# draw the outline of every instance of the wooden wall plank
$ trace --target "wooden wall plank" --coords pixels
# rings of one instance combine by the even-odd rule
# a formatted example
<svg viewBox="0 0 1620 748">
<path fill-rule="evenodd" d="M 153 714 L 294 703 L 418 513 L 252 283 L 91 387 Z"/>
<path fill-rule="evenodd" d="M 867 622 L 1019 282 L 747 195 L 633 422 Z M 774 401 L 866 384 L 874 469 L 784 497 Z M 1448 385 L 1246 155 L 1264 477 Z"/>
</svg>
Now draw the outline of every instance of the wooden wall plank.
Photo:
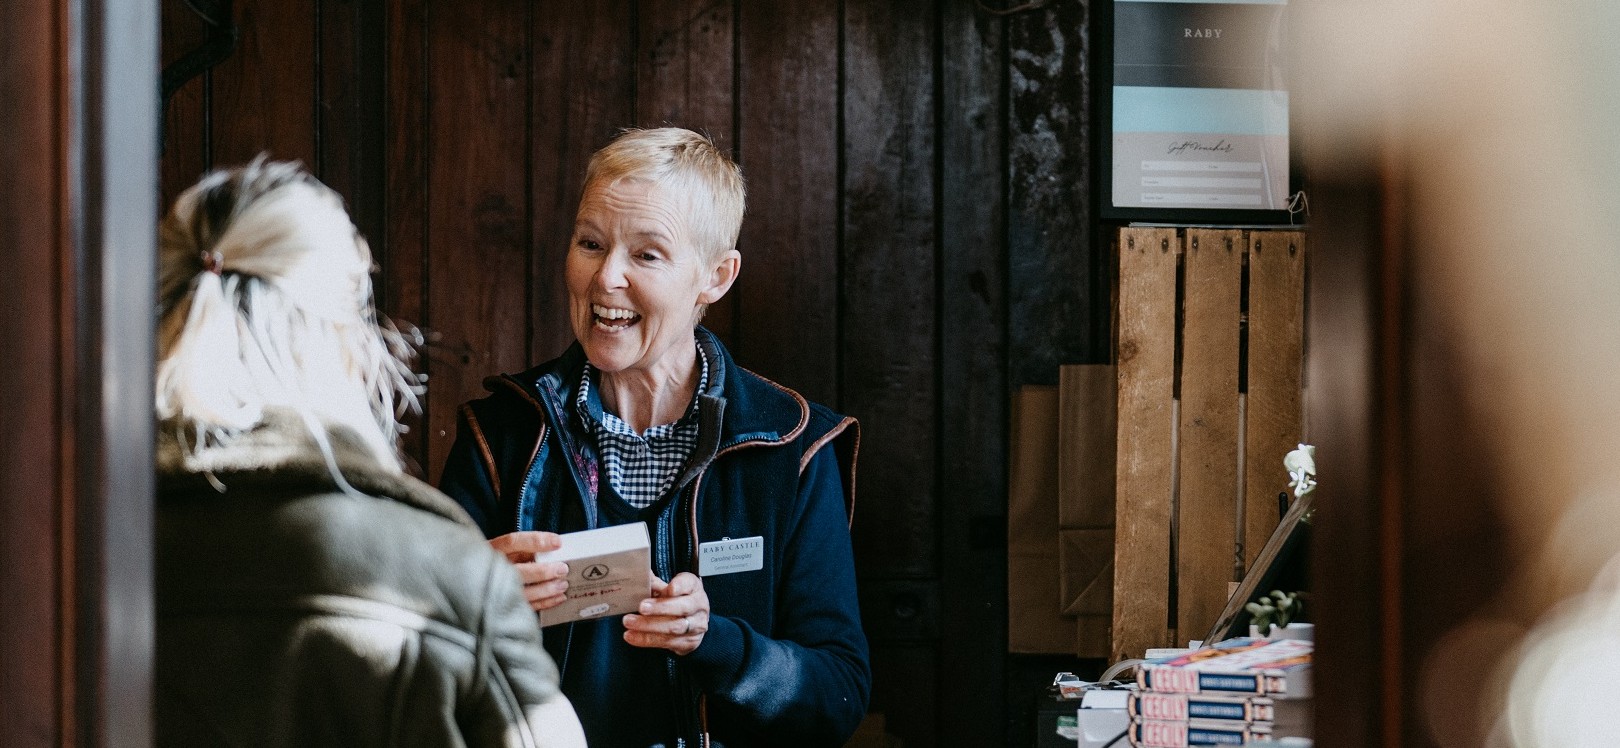
<svg viewBox="0 0 1620 748">
<path fill-rule="evenodd" d="M 1199 638 L 1214 623 L 1227 599 L 1228 582 L 1233 581 L 1237 534 L 1238 458 L 1238 383 L 1243 237 L 1239 230 L 1187 229 L 1185 239 L 1185 273 L 1183 345 L 1180 380 L 1179 491 L 1177 498 L 1177 615 L 1180 638 Z"/>
<path fill-rule="evenodd" d="M 877 579 L 862 577 L 859 584 L 860 605 L 865 633 L 875 647 L 881 648 L 899 643 L 932 643 L 939 639 L 939 630 L 941 593 L 938 585 L 934 579 Z M 901 711 L 919 708 L 920 704 L 902 704 Z"/>
<path fill-rule="evenodd" d="M 383 3 L 378 0 L 322 1 L 318 3 L 319 23 L 319 65 L 317 69 L 316 161 L 311 165 L 321 180 L 344 196 L 351 218 L 369 242 L 381 242 L 383 235 L 383 117 Z"/>
<path fill-rule="evenodd" d="M 936 320 L 934 145 L 934 36 L 927 0 L 891 0 L 846 6 L 842 158 L 844 163 L 840 274 L 841 324 L 848 331 L 840 345 L 842 408 L 862 421 L 861 494 L 867 498 L 855 536 L 857 561 L 863 576 L 937 577 L 936 451 L 918 448 L 918 441 L 931 442 L 938 432 L 935 416 Z"/>
<path fill-rule="evenodd" d="M 1008 44 L 1015 53 L 1007 66 L 1010 79 L 1007 143 L 1009 205 L 1007 245 L 1009 278 L 1017 292 L 1010 296 L 1009 359 L 1012 386 L 1033 383 L 1056 384 L 1059 364 L 1107 362 L 1109 353 L 1106 320 L 1099 324 L 1097 313 L 1106 299 L 1106 279 L 1101 276 L 1091 199 L 1090 78 L 1088 71 L 1090 16 L 1083 0 L 1061 0 L 1006 18 Z"/>
<path fill-rule="evenodd" d="M 427 262 L 426 321 L 441 338 L 428 364 L 432 387 L 427 398 L 428 465 L 435 476 L 455 436 L 456 407 L 462 402 L 485 394 L 480 381 L 489 374 L 520 370 L 527 366 L 529 237 L 527 156 L 529 147 L 528 116 L 528 7 L 520 4 L 480 3 L 452 8 L 429 6 L 427 16 L 428 70 L 428 179 L 434 190 L 426 218 Z"/>
<path fill-rule="evenodd" d="M 62 453 L 72 445 L 72 426 L 63 419 L 72 409 L 63 401 L 64 367 L 64 300 L 59 290 L 73 245 L 68 226 L 66 143 L 68 53 L 58 35 L 67 10 L 58 3 L 26 2 L 10 9 L 0 32 L 0 102 L 0 174 L 0 246 L 8 247 L 7 270 L 0 274 L 0 341 L 7 365 L 0 367 L 0 385 L 8 395 L 0 416 L 0 651 L 0 725 L 4 725 L 3 744 L 29 747 L 73 744 L 62 695 L 72 686 L 63 679 L 71 658 L 64 652 L 63 609 L 65 538 L 62 515 L 69 478 Z"/>
<path fill-rule="evenodd" d="M 551 359 L 575 340 L 568 321 L 564 266 L 589 156 L 635 120 L 635 0 L 603 0 L 590 2 L 536 6 L 532 16 L 534 42 L 530 148 L 532 238 L 531 247 L 529 358 L 534 364 Z"/>
<path fill-rule="evenodd" d="M 651 0 L 638 4 L 635 122 L 640 127 L 678 126 L 703 132 L 737 159 L 735 133 L 735 9 L 733 3 L 708 0 Z M 731 293 L 709 308 L 702 323 L 730 347 L 732 343 L 737 293 Z"/>
<path fill-rule="evenodd" d="M 206 124 L 208 73 L 203 73 L 176 90 L 164 109 L 161 169 L 160 203 L 165 211 L 184 189 L 196 182 L 209 166 Z M 190 10 L 184 0 L 166 0 L 160 5 L 163 16 L 160 60 L 165 67 L 204 43 L 207 38 L 207 28 L 202 18 Z"/>
<path fill-rule="evenodd" d="M 313 169 L 318 155 L 315 143 L 315 91 L 316 30 L 315 0 L 289 0 L 285 2 L 236 3 L 234 9 L 241 35 L 235 52 L 212 71 L 209 115 L 212 164 L 217 167 L 243 164 L 263 151 L 278 160 L 300 160 Z"/>
<path fill-rule="evenodd" d="M 941 587 L 952 592 L 942 596 L 941 644 L 938 654 L 938 731 L 960 745 L 997 745 L 1005 742 L 1006 704 L 993 695 L 1006 678 L 1006 512 L 1008 407 L 1005 173 L 1002 154 L 1006 122 L 1003 94 L 1006 80 L 1003 22 L 968 3 L 940 3 L 940 34 L 937 154 L 938 167 L 939 379 L 938 484 Z M 987 684 L 982 688 L 959 688 L 959 684 Z"/>
<path fill-rule="evenodd" d="M 876 705 L 885 704 L 900 705 L 918 703 L 933 704 L 939 692 L 951 690 L 940 685 L 948 682 L 940 677 L 936 649 L 930 644 L 892 645 L 876 649 L 872 652 L 873 680 L 873 712 L 882 714 L 885 737 L 899 738 L 896 744 L 922 746 L 958 744 L 954 735 L 943 741 L 939 737 L 942 733 L 930 713 L 914 710 L 881 711 Z M 982 699 L 985 690 L 979 690 Z"/>
<path fill-rule="evenodd" d="M 1175 229 L 1123 229 L 1119 232 L 1118 359 L 1119 382 L 1116 540 L 1113 636 L 1113 660 L 1142 656 L 1147 648 L 1172 645 L 1169 619 L 1172 440 L 1176 425 L 1171 412 L 1174 386 L 1177 252 L 1178 244 Z"/>
<path fill-rule="evenodd" d="M 938 663 L 895 658 L 899 652 L 917 653 L 914 647 L 885 634 L 908 621 L 925 618 L 928 645 L 937 644 L 940 600 L 936 480 L 937 325 L 935 201 L 935 33 L 931 3 L 924 0 L 882 0 L 843 5 L 841 180 L 839 187 L 839 328 L 839 385 L 842 409 L 862 420 L 861 514 L 854 526 L 855 551 L 863 589 L 888 594 L 863 610 L 883 688 L 875 689 L 872 708 L 910 740 L 928 739 L 937 723 L 939 686 L 896 692 L 887 684 L 918 681 L 933 675 Z M 926 616 L 914 614 L 905 599 L 934 600 Z"/>
<path fill-rule="evenodd" d="M 427 204 L 433 195 L 427 172 L 428 119 L 427 67 L 430 61 L 426 40 L 426 0 L 386 0 L 385 15 L 386 51 L 386 87 L 383 93 L 384 121 L 387 125 L 382 145 L 384 156 L 382 209 L 385 216 L 383 228 L 370 247 L 382 271 L 375 303 L 401 326 L 426 325 Z M 428 463 L 428 431 L 424 414 L 406 416 L 402 450 L 416 475 L 436 477 L 442 465 Z M 423 350 L 415 368 L 425 370 L 428 351 Z M 429 382 L 428 393 L 437 390 L 435 383 Z"/>
<path fill-rule="evenodd" d="M 838 278 L 838 221 L 839 3 L 835 0 L 803 0 L 766 6 L 742 3 L 738 20 L 739 49 L 738 140 L 754 209 L 742 229 L 743 270 L 733 293 L 738 294 L 735 339 L 741 364 L 801 391 L 808 399 L 838 405 L 838 285 L 829 279 Z"/>
<path fill-rule="evenodd" d="M 649 0 L 638 5 L 638 32 L 636 124 L 642 127 L 677 126 L 704 132 L 726 146 L 734 129 L 734 15 L 731 3 L 702 0 Z"/>
<path fill-rule="evenodd" d="M 1301 441 L 1304 301 L 1305 236 L 1303 232 L 1254 231 L 1248 234 L 1249 256 L 1248 324 L 1243 531 L 1246 565 L 1251 564 L 1280 520 L 1277 495 L 1288 490 L 1288 477 L 1281 458 Z"/>
</svg>

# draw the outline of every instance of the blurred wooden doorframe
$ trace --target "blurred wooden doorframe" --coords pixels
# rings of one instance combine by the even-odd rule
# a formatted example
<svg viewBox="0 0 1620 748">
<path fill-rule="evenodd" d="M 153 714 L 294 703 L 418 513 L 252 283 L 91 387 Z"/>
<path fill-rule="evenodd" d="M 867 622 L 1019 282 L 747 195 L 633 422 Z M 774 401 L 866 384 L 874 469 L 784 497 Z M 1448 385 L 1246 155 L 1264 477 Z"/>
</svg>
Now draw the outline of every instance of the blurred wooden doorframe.
<svg viewBox="0 0 1620 748">
<path fill-rule="evenodd" d="M 158 101 L 158 13 L 156 0 L 23 0 L 8 5 L 0 45 L 0 183 L 0 242 L 7 266 L 0 273 L 0 386 L 6 405 L 0 409 L 0 726 L 0 746 L 142 746 L 150 743 L 152 633 L 151 422 Z"/>
<path fill-rule="evenodd" d="M 1410 299 L 1403 184 L 1389 154 L 1371 148 L 1358 159 L 1321 172 L 1311 198 L 1323 207 L 1310 229 L 1315 260 L 1307 292 L 1311 308 L 1305 394 L 1306 440 L 1316 445 L 1319 474 L 1334 476 L 1320 485 L 1311 560 L 1318 627 L 1316 732 L 1319 746 L 1406 745 L 1416 724 L 1409 684 L 1413 654 L 1403 636 L 1406 618 L 1403 546 L 1409 532 L 1407 487 L 1412 467 L 1407 457 L 1415 412 L 1407 383 L 1412 375 Z"/>
</svg>

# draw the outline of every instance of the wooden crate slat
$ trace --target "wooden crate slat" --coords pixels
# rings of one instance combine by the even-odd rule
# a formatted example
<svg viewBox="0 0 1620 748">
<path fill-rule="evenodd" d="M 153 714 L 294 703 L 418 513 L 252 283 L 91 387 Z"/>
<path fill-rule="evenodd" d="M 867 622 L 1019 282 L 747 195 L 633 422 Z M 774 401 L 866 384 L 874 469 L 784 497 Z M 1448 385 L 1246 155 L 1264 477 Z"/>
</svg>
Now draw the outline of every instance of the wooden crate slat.
<svg viewBox="0 0 1620 748">
<path fill-rule="evenodd" d="M 1277 493 L 1287 490 L 1287 477 L 1281 458 L 1298 444 L 1302 434 L 1301 411 L 1304 306 L 1303 289 L 1305 255 L 1304 232 L 1252 232 L 1249 237 L 1250 282 L 1249 287 L 1245 480 L 1244 541 L 1246 566 L 1253 561 L 1280 520 Z"/>
<path fill-rule="evenodd" d="M 1122 229 L 1119 238 L 1119 314 L 1117 351 L 1118 383 L 1118 451 L 1116 467 L 1116 536 L 1112 660 L 1142 656 L 1147 648 L 1169 646 L 1173 640 L 1169 619 L 1169 552 L 1171 504 L 1171 444 L 1175 425 L 1172 418 L 1176 293 L 1177 241 L 1175 229 Z"/>
<path fill-rule="evenodd" d="M 1201 636 L 1219 614 L 1226 601 L 1227 583 L 1234 578 L 1238 484 L 1237 469 L 1239 422 L 1237 407 L 1243 241 L 1242 231 L 1188 229 L 1185 239 L 1185 286 L 1179 452 L 1179 495 L 1177 499 L 1177 618 L 1179 631 L 1186 636 Z"/>
</svg>

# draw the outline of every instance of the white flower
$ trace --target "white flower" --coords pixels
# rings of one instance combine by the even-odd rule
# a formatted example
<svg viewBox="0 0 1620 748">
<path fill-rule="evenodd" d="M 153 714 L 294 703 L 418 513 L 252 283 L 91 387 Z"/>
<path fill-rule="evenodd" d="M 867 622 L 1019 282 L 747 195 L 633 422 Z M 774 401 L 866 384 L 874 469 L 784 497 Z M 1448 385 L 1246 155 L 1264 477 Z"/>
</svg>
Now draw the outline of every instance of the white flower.
<svg viewBox="0 0 1620 748">
<path fill-rule="evenodd" d="M 1298 444 L 1298 448 L 1290 452 L 1283 458 L 1283 464 L 1290 476 L 1290 484 L 1297 499 L 1315 488 L 1316 482 L 1315 478 L 1316 470 L 1314 459 L 1314 445 Z"/>
</svg>

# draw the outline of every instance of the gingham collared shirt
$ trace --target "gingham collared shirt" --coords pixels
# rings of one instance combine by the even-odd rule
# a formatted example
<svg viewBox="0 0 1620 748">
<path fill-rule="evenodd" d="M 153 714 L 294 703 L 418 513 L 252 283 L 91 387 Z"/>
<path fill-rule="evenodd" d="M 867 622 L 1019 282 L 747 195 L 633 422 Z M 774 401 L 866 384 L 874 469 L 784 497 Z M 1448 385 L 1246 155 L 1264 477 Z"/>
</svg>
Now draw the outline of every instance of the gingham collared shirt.
<svg viewBox="0 0 1620 748">
<path fill-rule="evenodd" d="M 700 371 L 700 383 L 686 412 L 677 422 L 653 426 L 639 434 L 625 421 L 604 409 L 600 421 L 585 415 L 583 419 L 593 430 L 601 467 L 614 491 L 630 505 L 639 509 L 651 506 L 671 488 L 698 443 L 699 429 L 699 394 L 706 391 L 708 383 L 708 359 L 699 345 L 697 365 Z M 597 370 L 587 362 L 579 384 L 576 406 L 579 413 L 590 414 L 590 387 Z"/>
</svg>

